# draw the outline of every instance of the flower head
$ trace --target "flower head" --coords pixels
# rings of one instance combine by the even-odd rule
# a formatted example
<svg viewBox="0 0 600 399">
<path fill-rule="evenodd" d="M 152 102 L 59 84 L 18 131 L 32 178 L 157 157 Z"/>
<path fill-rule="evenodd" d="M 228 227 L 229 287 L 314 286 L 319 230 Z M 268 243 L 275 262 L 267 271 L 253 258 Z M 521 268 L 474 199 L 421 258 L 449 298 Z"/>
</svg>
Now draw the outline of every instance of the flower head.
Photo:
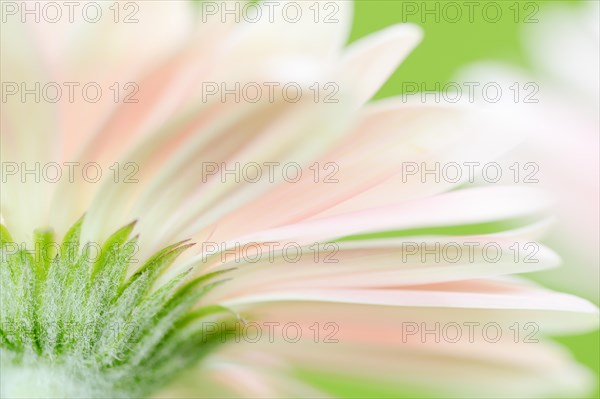
<svg viewBox="0 0 600 399">
<path fill-rule="evenodd" d="M 415 166 L 428 162 L 464 162 L 493 159 L 514 145 L 521 133 L 499 110 L 465 104 L 422 104 L 398 98 L 366 104 L 421 38 L 421 31 L 413 25 L 397 25 L 346 46 L 352 3 L 330 2 L 337 16 L 333 24 L 317 18 L 310 2 L 276 2 L 284 8 L 297 7 L 305 19 L 289 21 L 287 17 L 236 22 L 212 18 L 215 11 L 204 6 L 196 13 L 187 1 L 95 4 L 108 19 L 32 23 L 9 17 L 2 27 L 2 74 L 10 94 L 2 108 L 2 201 L 1 318 L 2 396 L 110 397 L 169 396 L 335 396 L 421 394 L 453 396 L 574 394 L 588 387 L 591 377 L 542 336 L 597 327 L 597 308 L 580 299 L 546 290 L 505 275 L 544 269 L 559 263 L 555 253 L 535 241 L 547 217 L 549 201 L 537 191 L 511 187 L 459 187 L 464 181 L 405 181 Z M 227 2 L 240 8 L 261 7 L 254 2 Z M 26 91 L 39 88 L 44 101 L 35 101 Z M 136 23 L 124 24 L 125 11 L 134 11 Z M 190 378 L 185 384 L 169 385 L 177 378 Z"/>
</svg>

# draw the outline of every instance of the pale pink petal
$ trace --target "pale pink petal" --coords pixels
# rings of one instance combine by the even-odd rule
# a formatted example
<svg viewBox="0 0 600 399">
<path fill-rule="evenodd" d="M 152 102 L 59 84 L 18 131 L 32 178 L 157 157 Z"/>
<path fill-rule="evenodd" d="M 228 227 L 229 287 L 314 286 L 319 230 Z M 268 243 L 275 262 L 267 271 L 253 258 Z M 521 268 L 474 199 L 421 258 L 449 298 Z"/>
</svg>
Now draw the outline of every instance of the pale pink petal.
<svg viewBox="0 0 600 399">
<path fill-rule="evenodd" d="M 373 96 L 420 41 L 423 33 L 418 26 L 409 24 L 400 24 L 385 29 L 361 39 L 349 46 L 342 61 L 343 69 L 340 78 L 340 85 L 351 87 L 356 90 L 357 100 L 356 106 L 364 104 Z"/>
<path fill-rule="evenodd" d="M 427 198 L 400 202 L 399 204 L 364 210 L 328 217 L 318 218 L 247 235 L 231 242 L 259 242 L 292 240 L 301 244 L 333 239 L 356 234 L 437 226 L 453 226 L 520 218 L 537 215 L 548 211 L 551 203 L 544 192 L 531 188 L 503 186 L 459 190 Z"/>
<path fill-rule="evenodd" d="M 361 305 L 374 305 L 387 307 L 390 313 L 397 312 L 403 316 L 403 320 L 451 322 L 478 321 L 494 321 L 500 323 L 535 322 L 543 332 L 551 334 L 564 333 L 578 333 L 598 327 L 598 308 L 586 300 L 571 295 L 559 293 L 524 284 L 519 284 L 514 280 L 490 279 L 488 280 L 475 280 L 379 289 L 273 289 L 269 293 L 242 295 L 236 298 L 231 292 L 228 300 L 221 299 L 223 304 L 241 312 L 245 309 L 250 310 L 259 303 L 309 302 L 319 306 L 327 302 Z"/>
<path fill-rule="evenodd" d="M 224 269 L 237 268 L 227 274 L 231 281 L 215 291 L 215 296 L 234 297 L 286 289 L 302 289 L 402 287 L 480 278 L 542 270 L 557 266 L 559 262 L 558 256 L 540 244 L 525 241 L 519 242 L 510 237 L 433 237 L 428 236 L 397 239 L 382 239 L 374 241 L 357 241 L 310 245 L 305 247 L 291 246 L 285 247 L 276 242 L 269 245 L 253 244 L 214 255 L 217 247 L 215 243 L 201 243 L 206 252 L 198 263 L 214 264 L 209 267 L 198 266 L 205 272 L 218 267 Z M 224 262 L 219 265 L 213 262 Z"/>
</svg>

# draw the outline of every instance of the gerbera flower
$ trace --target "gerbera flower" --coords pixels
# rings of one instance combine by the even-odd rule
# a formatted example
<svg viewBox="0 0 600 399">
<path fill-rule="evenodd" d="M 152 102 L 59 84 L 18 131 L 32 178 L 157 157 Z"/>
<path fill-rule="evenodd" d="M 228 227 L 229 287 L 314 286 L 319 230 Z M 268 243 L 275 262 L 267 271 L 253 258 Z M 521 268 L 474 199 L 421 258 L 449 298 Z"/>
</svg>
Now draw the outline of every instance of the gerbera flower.
<svg viewBox="0 0 600 399">
<path fill-rule="evenodd" d="M 543 194 L 515 187 L 460 188 L 454 183 L 431 180 L 410 184 L 403 182 L 404 166 L 427 161 L 454 162 L 492 159 L 512 146 L 521 133 L 497 110 L 469 106 L 409 103 L 395 99 L 366 103 L 420 39 L 420 30 L 410 25 L 394 26 L 345 47 L 351 12 L 349 2 L 334 3 L 335 24 L 313 18 L 313 3 L 294 3 L 307 18 L 233 22 L 193 13 L 187 1 L 91 4 L 101 12 L 71 21 L 28 20 L 10 7 L 2 24 L 2 130 L 1 397 L 119 397 L 396 396 L 400 395 L 507 396 L 573 395 L 587 390 L 593 378 L 544 336 L 596 328 L 597 308 L 583 300 L 543 289 L 505 275 L 554 267 L 558 258 L 535 240 L 549 205 Z M 258 99 L 235 92 L 238 87 L 291 87 L 304 96 L 277 89 Z M 215 88 L 235 93 L 213 96 Z"/>
</svg>

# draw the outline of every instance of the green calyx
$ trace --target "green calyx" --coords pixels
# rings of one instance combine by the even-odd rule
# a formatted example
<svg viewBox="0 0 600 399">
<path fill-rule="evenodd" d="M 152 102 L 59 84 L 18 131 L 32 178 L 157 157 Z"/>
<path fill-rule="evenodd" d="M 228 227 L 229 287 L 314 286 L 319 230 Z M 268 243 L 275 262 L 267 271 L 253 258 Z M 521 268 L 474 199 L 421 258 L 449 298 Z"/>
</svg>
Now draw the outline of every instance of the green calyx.
<svg viewBox="0 0 600 399">
<path fill-rule="evenodd" d="M 134 225 L 124 226 L 98 248 L 80 243 L 81 220 L 68 231 L 61 244 L 56 243 L 52 231 L 35 231 L 35 250 L 28 250 L 13 241 L 5 227 L 0 225 L 0 374 L 0 397 L 144 397 L 159 389 L 184 368 L 198 361 L 212 349 L 224 342 L 224 335 L 214 332 L 229 332 L 235 328 L 235 314 L 216 305 L 198 309 L 195 305 L 204 294 L 223 281 L 223 271 L 194 277 L 187 271 L 160 286 L 156 286 L 157 279 L 191 244 L 183 242 L 168 247 L 158 252 L 137 269 L 134 258 L 137 238 L 130 238 Z M 205 323 L 210 318 L 211 334 L 206 334 Z"/>
</svg>

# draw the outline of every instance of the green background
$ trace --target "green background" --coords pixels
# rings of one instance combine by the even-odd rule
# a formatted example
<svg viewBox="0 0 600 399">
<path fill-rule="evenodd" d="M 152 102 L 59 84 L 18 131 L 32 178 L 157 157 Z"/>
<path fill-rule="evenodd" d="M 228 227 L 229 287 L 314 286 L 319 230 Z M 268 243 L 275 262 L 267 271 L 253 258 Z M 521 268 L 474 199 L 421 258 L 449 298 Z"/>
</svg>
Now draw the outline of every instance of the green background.
<svg viewBox="0 0 600 399">
<path fill-rule="evenodd" d="M 580 8 L 582 1 L 536 1 L 522 0 L 476 1 L 482 5 L 475 8 L 473 22 L 469 21 L 466 7 L 460 7 L 464 11 L 462 17 L 455 22 L 440 21 L 436 23 L 434 15 L 411 15 L 407 12 L 403 12 L 406 3 L 416 3 L 420 8 L 423 3 L 432 8 L 438 2 L 440 10 L 446 9 L 449 17 L 452 9 L 446 3 L 464 4 L 470 0 L 449 1 L 445 0 L 408 1 L 396 0 L 354 0 L 354 23 L 349 42 L 394 24 L 405 22 L 415 23 L 421 26 L 425 33 L 423 41 L 400 67 L 378 94 L 376 99 L 399 94 L 402 80 L 426 82 L 430 88 L 436 82 L 443 84 L 452 80 L 453 75 L 463 66 L 476 61 L 489 60 L 509 62 L 526 68 L 530 68 L 528 56 L 521 45 L 524 23 L 514 21 L 515 7 L 519 10 L 519 20 L 524 21 L 528 17 L 539 19 L 541 11 L 550 3 L 558 3 Z M 496 3 L 502 10 L 501 18 L 496 23 L 488 22 L 482 17 L 482 8 L 487 3 Z M 492 7 L 488 13 L 493 17 Z"/>
<path fill-rule="evenodd" d="M 424 29 L 424 40 L 399 68 L 375 97 L 382 98 L 400 94 L 403 81 L 424 82 L 427 88 L 432 90 L 437 81 L 442 85 L 451 81 L 453 76 L 465 65 L 476 61 L 489 60 L 508 62 L 527 69 L 532 68 L 521 43 L 525 16 L 536 9 L 542 10 L 550 1 L 528 1 L 502 0 L 494 2 L 502 8 L 502 17 L 495 23 L 487 22 L 479 11 L 486 2 L 479 2 L 483 5 L 475 9 L 474 17 L 471 23 L 466 13 L 455 22 L 436 20 L 434 15 L 409 15 L 403 12 L 406 6 L 402 0 L 356 0 L 355 5 L 354 22 L 350 42 L 391 25 L 402 22 L 414 22 Z M 600 334 L 598 332 L 579 336 L 559 337 L 555 339 L 569 347 L 577 359 L 598 374 L 600 370 Z M 448 1 L 408 1 L 421 7 L 424 2 L 432 10 L 438 2 L 441 11 Z M 580 8 L 582 1 L 552 1 Z M 515 4 L 520 12 L 520 22 L 514 22 Z M 600 392 L 597 388 L 590 398 L 600 398 Z M 460 5 L 465 1 L 454 1 Z M 533 17 L 540 15 L 538 11 Z"/>
</svg>

